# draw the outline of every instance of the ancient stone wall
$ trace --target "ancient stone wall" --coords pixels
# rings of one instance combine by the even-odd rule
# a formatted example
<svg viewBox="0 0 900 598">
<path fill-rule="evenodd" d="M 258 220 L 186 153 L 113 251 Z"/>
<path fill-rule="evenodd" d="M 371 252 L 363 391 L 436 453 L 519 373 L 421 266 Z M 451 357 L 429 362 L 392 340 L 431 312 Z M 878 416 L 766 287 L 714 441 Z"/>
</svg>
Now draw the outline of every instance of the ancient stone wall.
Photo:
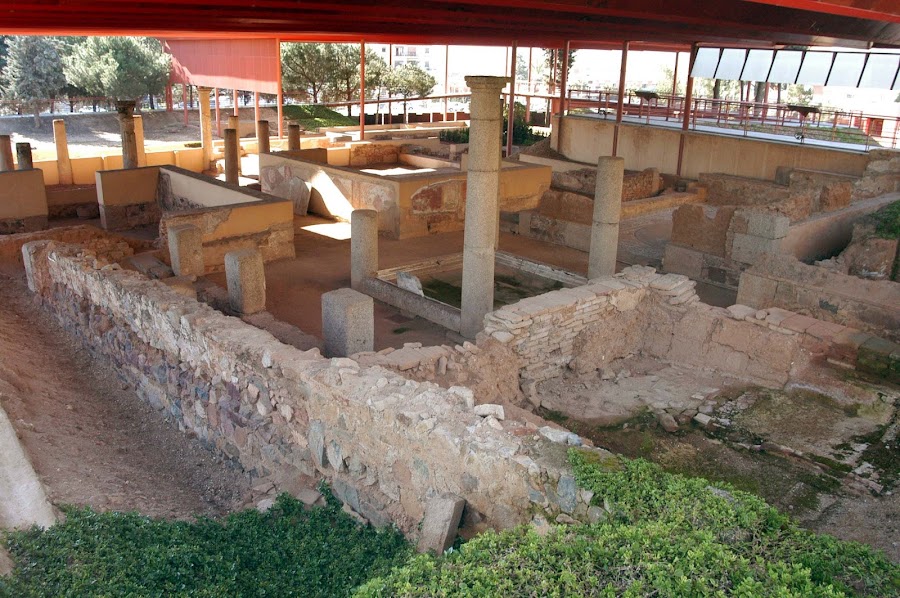
<svg viewBox="0 0 900 598">
<path fill-rule="evenodd" d="M 780 255 L 767 255 L 741 275 L 737 302 L 761 309 L 775 307 L 800 312 L 822 320 L 856 328 L 894 340 L 900 340 L 900 284 L 890 281 L 865 280 L 816 266 L 807 265 L 790 256 Z"/>
<path fill-rule="evenodd" d="M 466 387 L 445 388 L 410 380 L 380 367 L 365 367 L 350 359 L 323 359 L 316 350 L 303 352 L 278 342 L 268 333 L 220 313 L 139 274 L 99 263 L 73 246 L 39 242 L 24 246 L 30 284 L 48 309 L 92 351 L 110 360 L 147 401 L 170 416 L 179 426 L 239 461 L 251 473 L 289 479 L 301 474 L 327 478 L 338 498 L 377 525 L 393 522 L 414 537 L 428 499 L 449 492 L 467 500 L 464 522 L 474 529 L 501 527 L 527 522 L 536 510 L 550 516 L 586 517 L 588 504 L 577 492 L 565 458 L 566 445 L 582 443 L 576 435 L 551 427 L 474 413 L 475 395 Z"/>
</svg>

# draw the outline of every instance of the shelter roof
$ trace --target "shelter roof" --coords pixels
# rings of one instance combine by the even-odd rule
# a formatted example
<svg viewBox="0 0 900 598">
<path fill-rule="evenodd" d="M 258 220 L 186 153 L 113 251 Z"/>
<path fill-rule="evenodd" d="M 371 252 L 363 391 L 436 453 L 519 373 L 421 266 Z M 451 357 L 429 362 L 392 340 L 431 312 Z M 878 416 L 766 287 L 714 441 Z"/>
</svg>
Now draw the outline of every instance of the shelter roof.
<svg viewBox="0 0 900 598">
<path fill-rule="evenodd" d="M 895 0 L 420 0 L 413 2 L 394 0 L 188 0 L 182 2 L 101 0 L 0 0 L 0 31 L 5 33 L 135 35 L 202 37 L 279 37 L 287 40 L 332 41 L 360 40 L 402 43 L 508 44 L 515 39 L 522 46 L 558 46 L 568 40 L 576 47 L 598 47 L 627 40 L 671 45 L 694 43 L 758 45 L 835 45 L 900 47 L 900 3 Z"/>
</svg>

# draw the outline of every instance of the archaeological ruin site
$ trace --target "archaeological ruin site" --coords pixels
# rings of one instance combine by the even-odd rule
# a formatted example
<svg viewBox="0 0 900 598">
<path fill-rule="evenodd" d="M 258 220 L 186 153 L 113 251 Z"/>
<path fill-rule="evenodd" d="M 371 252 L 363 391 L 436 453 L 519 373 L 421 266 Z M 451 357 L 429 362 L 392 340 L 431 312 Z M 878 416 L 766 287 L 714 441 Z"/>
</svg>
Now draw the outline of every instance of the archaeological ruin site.
<svg viewBox="0 0 900 598">
<path fill-rule="evenodd" d="M 66 504 L 174 519 L 272 507 L 284 492 L 313 509 L 333 498 L 359 524 L 397 529 L 416 550 L 439 555 L 486 532 L 526 526 L 552 538 L 558 526 L 598 525 L 622 517 L 614 498 L 584 484 L 579 458 L 612 475 L 634 458 L 757 495 L 807 529 L 871 546 L 900 563 L 898 412 L 900 405 L 900 153 L 896 117 L 812 112 L 782 100 L 782 83 L 900 90 L 900 54 L 879 49 L 900 47 L 900 12 L 888 2 L 680 2 L 663 16 L 648 1 L 622 12 L 592 3 L 459 2 L 459 29 L 438 31 L 446 10 L 425 1 L 422 30 L 411 33 L 352 3 L 317 27 L 291 7 L 249 26 L 236 3 L 227 2 L 195 32 L 188 8 L 138 13 L 88 1 L 77 15 L 59 7 L 0 14 L 0 31 L 68 35 L 151 35 L 164 40 L 173 65 L 166 104 L 152 111 L 120 98 L 106 114 L 43 114 L 43 134 L 27 111 L 0 122 L 0 530 L 54 525 Z M 358 125 L 301 126 L 283 109 L 279 42 L 324 40 L 360 44 L 376 42 L 513 45 L 502 74 L 465 64 L 463 103 L 451 111 L 447 83 L 432 112 L 403 108 L 403 122 L 384 122 L 381 97 L 367 95 L 364 74 L 356 99 L 333 110 L 359 113 Z M 618 89 L 591 92 L 567 87 L 569 50 L 620 50 Z M 644 50 L 675 52 L 674 92 L 635 92 L 625 84 L 628 58 Z M 530 46 L 560 48 L 560 77 L 543 96 L 516 74 L 516 51 Z M 517 101 L 527 124 L 543 109 L 545 137 L 530 145 L 512 142 Z M 700 80 L 739 82 L 741 102 L 700 97 Z M 222 108 L 221 87 L 255 92 L 255 106 Z M 102 126 L 113 127 L 108 149 L 71 145 Z M 172 84 L 181 89 L 183 109 L 173 107 Z M 862 131 L 862 141 L 848 141 L 842 130 Z M 153 143 L 163 129 L 181 138 Z M 261 108 L 260 92 L 276 99 Z"/>
</svg>

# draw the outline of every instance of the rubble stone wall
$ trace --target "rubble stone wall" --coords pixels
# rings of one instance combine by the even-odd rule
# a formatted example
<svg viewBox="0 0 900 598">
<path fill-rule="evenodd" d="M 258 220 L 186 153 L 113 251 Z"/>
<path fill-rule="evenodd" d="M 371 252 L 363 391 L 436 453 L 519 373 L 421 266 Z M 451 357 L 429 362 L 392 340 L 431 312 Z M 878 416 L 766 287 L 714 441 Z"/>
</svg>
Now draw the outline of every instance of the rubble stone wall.
<svg viewBox="0 0 900 598">
<path fill-rule="evenodd" d="M 445 389 L 433 384 L 413 381 L 380 367 L 366 367 L 350 359 L 325 359 L 315 350 L 304 352 L 278 342 L 268 333 L 183 296 L 159 282 L 96 260 L 75 246 L 36 241 L 23 247 L 30 285 L 50 311 L 92 351 L 109 360 L 144 399 L 171 417 L 180 427 L 236 459 L 250 472 L 287 480 L 300 474 L 327 478 L 338 498 L 377 525 L 393 522 L 413 537 L 428 499 L 449 492 L 467 500 L 464 522 L 474 528 L 505 527 L 529 521 L 536 509 L 548 516 L 563 514 L 585 518 L 589 505 L 578 493 L 566 461 L 566 445 L 582 443 L 576 435 L 513 420 L 475 415 L 473 391 L 462 387 Z"/>
<path fill-rule="evenodd" d="M 767 255 L 741 276 L 737 302 L 760 309 L 775 307 L 804 313 L 818 319 L 860 329 L 895 341 L 900 340 L 900 284 L 888 280 L 882 281 L 867 280 L 802 263 L 791 256 L 779 255 Z"/>
</svg>

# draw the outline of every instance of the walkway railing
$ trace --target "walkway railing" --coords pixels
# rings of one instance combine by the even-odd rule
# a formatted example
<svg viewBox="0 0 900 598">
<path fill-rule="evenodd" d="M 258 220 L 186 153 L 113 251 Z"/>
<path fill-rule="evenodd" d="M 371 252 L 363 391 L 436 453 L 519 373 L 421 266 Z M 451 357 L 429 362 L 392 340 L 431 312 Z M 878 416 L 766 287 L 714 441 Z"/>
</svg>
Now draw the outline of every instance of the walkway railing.
<svg viewBox="0 0 900 598">
<path fill-rule="evenodd" d="M 900 117 L 870 114 L 859 111 L 848 111 L 788 104 L 702 98 L 694 98 L 691 103 L 689 125 L 691 129 L 722 128 L 741 131 L 744 135 L 759 134 L 783 136 L 801 143 L 808 139 L 873 147 L 897 148 L 900 134 Z M 657 97 L 644 97 L 634 92 L 628 92 L 623 99 L 623 116 L 641 119 L 647 124 L 662 124 L 658 121 L 682 122 L 686 99 L 682 96 L 661 94 Z M 612 91 L 571 89 L 568 93 L 568 109 L 570 113 L 583 112 L 597 114 L 607 118 L 615 118 L 618 110 L 618 94 Z"/>
</svg>

